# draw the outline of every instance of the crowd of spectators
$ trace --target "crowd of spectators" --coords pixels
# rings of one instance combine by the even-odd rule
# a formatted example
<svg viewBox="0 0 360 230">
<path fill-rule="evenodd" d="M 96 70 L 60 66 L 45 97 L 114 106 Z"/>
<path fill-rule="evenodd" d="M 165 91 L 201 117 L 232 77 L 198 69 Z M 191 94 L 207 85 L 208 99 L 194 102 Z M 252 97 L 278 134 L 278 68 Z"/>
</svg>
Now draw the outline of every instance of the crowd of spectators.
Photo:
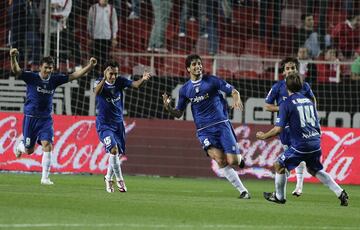
<svg viewBox="0 0 360 230">
<path fill-rule="evenodd" d="M 206 55 L 226 54 L 233 55 L 229 49 L 225 51 L 221 50 L 223 38 L 230 35 L 225 29 L 245 23 L 235 16 L 237 11 L 240 15 L 242 9 L 251 8 L 257 9 L 257 17 L 250 25 L 245 32 L 234 31 L 230 36 L 235 40 L 243 40 L 251 37 L 267 44 L 270 50 L 274 41 L 282 39 L 282 13 L 291 1 L 213 0 L 97 0 L 90 1 L 75 0 L 50 0 L 51 14 L 50 26 L 51 42 L 51 55 L 59 57 L 61 62 L 72 61 L 76 65 L 80 65 L 84 55 L 93 55 L 99 60 L 100 68 L 102 63 L 110 58 L 111 50 L 117 47 L 122 38 L 121 23 L 139 20 L 152 25 L 143 52 L 168 53 L 173 51 L 170 44 L 171 40 L 184 38 L 188 37 L 188 23 L 197 24 L 199 38 L 206 42 Z M 354 80 L 359 79 L 360 15 L 360 7 L 358 2 L 349 0 L 339 2 L 337 12 L 342 12 L 345 16 L 342 20 L 330 25 L 329 18 L 334 9 L 330 6 L 332 1 L 321 1 L 316 6 L 316 1 L 304 0 L 306 7 L 298 6 L 302 13 L 299 25 L 294 25 L 291 34 L 292 43 L 286 44 L 291 46 L 292 53 L 281 54 L 288 56 L 297 55 L 302 64 L 300 69 L 306 80 L 310 82 L 336 82 L 340 81 L 334 75 L 338 69 L 337 64 L 310 64 L 309 60 L 340 61 L 353 61 L 351 68 L 340 68 L 341 74 L 350 76 Z M 19 60 L 27 65 L 34 65 L 38 64 L 43 47 L 45 8 L 44 1 L 36 0 L 8 0 L 8 22 L 9 40 L 8 45 L 19 48 L 21 55 Z M 79 22 L 83 22 L 84 12 L 86 12 L 86 33 L 79 34 L 86 37 L 87 43 L 85 52 L 78 36 L 75 36 Z M 60 56 L 56 53 L 58 34 L 60 43 Z M 176 31 L 172 34 L 167 32 L 170 25 Z M 249 18 L 241 15 L 240 19 Z"/>
</svg>

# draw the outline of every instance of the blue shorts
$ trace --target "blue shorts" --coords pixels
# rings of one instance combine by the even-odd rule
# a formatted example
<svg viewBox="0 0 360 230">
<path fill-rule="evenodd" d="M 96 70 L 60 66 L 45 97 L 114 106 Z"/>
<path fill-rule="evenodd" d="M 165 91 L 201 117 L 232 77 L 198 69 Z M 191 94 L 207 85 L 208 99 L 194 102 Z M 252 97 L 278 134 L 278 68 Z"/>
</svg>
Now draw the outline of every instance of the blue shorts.
<svg viewBox="0 0 360 230">
<path fill-rule="evenodd" d="M 221 123 L 209 127 L 204 129 L 197 132 L 197 136 L 204 150 L 207 151 L 208 148 L 212 146 L 222 150 L 227 154 L 229 153 L 232 154 L 240 154 L 240 150 L 237 143 L 237 139 L 233 130 L 232 126 L 229 121 Z"/>
<path fill-rule="evenodd" d="M 23 139 L 25 147 L 26 148 L 28 149 L 34 147 L 36 142 L 40 145 L 41 145 L 41 141 L 47 141 L 51 143 L 53 143 L 54 135 L 53 125 L 53 121 L 51 117 L 43 118 L 39 118 L 28 116 L 25 115 L 23 121 L 23 133 L 24 139 Z"/>
<path fill-rule="evenodd" d="M 283 145 L 291 146 L 289 145 L 291 145 L 290 136 L 290 129 L 287 125 L 287 127 L 285 127 L 279 135 L 280 140 Z"/>
<path fill-rule="evenodd" d="M 120 154 L 125 154 L 125 128 L 123 122 L 112 124 L 101 124 L 97 122 L 96 123 L 96 127 L 97 131 L 100 141 L 104 144 L 106 152 L 110 153 L 112 148 L 116 146 L 117 146 Z"/>
<path fill-rule="evenodd" d="M 308 168 L 315 172 L 315 173 L 323 169 L 323 166 L 320 160 L 322 154 L 321 150 L 312 153 L 306 154 L 302 154 L 297 152 L 292 148 L 290 147 L 281 154 L 278 159 L 278 162 L 289 171 L 290 171 L 295 168 L 301 163 L 299 162 L 305 161 L 306 163 L 307 168 Z"/>
</svg>

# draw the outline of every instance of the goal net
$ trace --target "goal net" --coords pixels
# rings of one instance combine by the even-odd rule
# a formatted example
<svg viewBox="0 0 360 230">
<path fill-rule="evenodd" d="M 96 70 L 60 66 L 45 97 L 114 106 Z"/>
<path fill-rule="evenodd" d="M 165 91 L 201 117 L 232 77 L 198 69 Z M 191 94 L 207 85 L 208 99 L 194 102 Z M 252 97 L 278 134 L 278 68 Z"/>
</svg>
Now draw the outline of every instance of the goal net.
<svg viewBox="0 0 360 230">
<path fill-rule="evenodd" d="M 231 112 L 231 119 L 236 122 L 262 124 L 271 124 L 274 119 L 273 115 L 263 110 L 264 98 L 274 82 L 282 78 L 279 63 L 282 58 L 289 56 L 297 57 L 301 63 L 300 71 L 311 86 L 316 96 L 323 126 L 360 127 L 359 102 L 360 98 L 359 47 L 360 10 L 358 1 L 335 0 L 325 1 L 299 0 L 267 1 L 243 0 L 92 0 L 1 0 L 0 43 L 1 57 L 0 64 L 0 111 L 21 111 L 24 100 L 25 90 L 23 82 L 11 77 L 8 52 L 10 47 L 17 47 L 20 51 L 19 61 L 22 68 L 37 70 L 40 57 L 50 54 L 56 58 L 56 71 L 70 73 L 85 65 L 92 55 L 99 59 L 99 67 L 84 78 L 61 87 L 55 92 L 54 113 L 68 115 L 95 115 L 95 99 L 91 89 L 94 81 L 103 70 L 101 66 L 106 59 L 116 59 L 120 64 L 121 75 L 137 80 L 146 69 L 154 76 L 142 90 L 126 90 L 125 95 L 125 115 L 131 117 L 172 119 L 162 108 L 161 94 L 165 92 L 173 96 L 175 104 L 179 87 L 188 79 L 184 62 L 187 54 L 196 53 L 202 56 L 205 72 L 225 79 L 240 91 L 245 107 L 244 112 Z M 191 114 L 188 109 L 183 119 L 192 120 Z"/>
</svg>

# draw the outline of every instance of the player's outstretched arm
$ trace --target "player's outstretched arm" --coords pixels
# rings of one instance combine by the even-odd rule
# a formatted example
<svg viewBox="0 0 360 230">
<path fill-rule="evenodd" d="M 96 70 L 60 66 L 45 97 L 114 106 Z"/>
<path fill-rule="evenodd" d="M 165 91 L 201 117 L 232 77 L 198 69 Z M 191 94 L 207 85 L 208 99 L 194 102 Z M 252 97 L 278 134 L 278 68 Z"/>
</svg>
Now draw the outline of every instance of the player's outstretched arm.
<svg viewBox="0 0 360 230">
<path fill-rule="evenodd" d="M 171 104 L 170 106 L 171 98 L 170 96 L 169 96 L 165 93 L 162 95 L 164 108 L 173 116 L 177 118 L 180 118 L 183 114 L 184 111 L 179 110 L 172 108 Z"/>
<path fill-rule="evenodd" d="M 240 94 L 236 89 L 233 89 L 231 94 L 233 99 L 233 103 L 232 108 L 241 110 L 242 112 L 243 108 L 243 104 L 241 99 Z"/>
<path fill-rule="evenodd" d="M 271 112 L 278 112 L 279 110 L 279 106 L 272 104 L 268 104 L 266 103 L 264 107 L 265 110 Z"/>
<path fill-rule="evenodd" d="M 91 57 L 88 64 L 83 68 L 69 75 L 69 81 L 72 81 L 81 77 L 85 75 L 86 74 L 96 66 L 97 62 L 97 60 L 93 57 Z"/>
<path fill-rule="evenodd" d="M 133 81 L 132 84 L 132 88 L 137 88 L 137 89 L 143 86 L 145 82 L 147 82 L 151 77 L 150 73 L 146 71 L 145 71 L 142 76 L 142 78 L 136 81 Z"/>
<path fill-rule="evenodd" d="M 13 49 L 10 49 L 11 68 L 12 74 L 13 72 L 16 77 L 20 75 L 22 71 L 19 65 L 17 59 L 18 54 L 19 56 L 19 51 L 15 48 L 11 48 Z"/>
<path fill-rule="evenodd" d="M 265 140 L 269 138 L 273 137 L 281 133 L 282 129 L 282 127 L 278 126 L 274 126 L 272 129 L 265 133 L 263 132 L 257 132 L 256 134 L 256 138 L 261 140 Z"/>
</svg>

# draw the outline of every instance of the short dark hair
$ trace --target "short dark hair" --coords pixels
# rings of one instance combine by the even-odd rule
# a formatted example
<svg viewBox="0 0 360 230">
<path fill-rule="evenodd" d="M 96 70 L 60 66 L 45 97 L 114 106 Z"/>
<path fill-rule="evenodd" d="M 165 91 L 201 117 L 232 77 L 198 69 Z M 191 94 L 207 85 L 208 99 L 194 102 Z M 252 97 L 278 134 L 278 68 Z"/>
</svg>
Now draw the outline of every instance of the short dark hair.
<svg viewBox="0 0 360 230">
<path fill-rule="evenodd" d="M 40 66 L 41 65 L 45 63 L 49 65 L 54 65 L 55 62 L 53 58 L 54 57 L 48 56 L 44 57 L 43 57 L 40 62 Z"/>
<path fill-rule="evenodd" d="M 186 68 L 190 67 L 192 61 L 197 60 L 201 60 L 202 63 L 202 60 L 200 56 L 196 54 L 190 54 L 192 55 L 188 55 L 185 61 L 185 66 Z"/>
<path fill-rule="evenodd" d="M 293 93 L 298 92 L 302 89 L 303 85 L 303 83 L 302 78 L 301 78 L 299 73 L 292 73 L 288 75 L 285 80 L 286 81 L 286 85 L 288 90 Z"/>
<path fill-rule="evenodd" d="M 295 64 L 297 71 L 299 70 L 299 64 L 300 66 L 298 59 L 294 57 L 287 57 L 283 59 L 282 59 L 280 63 L 280 68 L 281 74 L 284 70 L 285 66 L 285 64 L 290 63 L 290 62 Z"/>
<path fill-rule="evenodd" d="M 117 68 L 115 67 L 119 68 L 119 63 L 115 60 L 110 60 L 106 62 L 104 66 L 104 70 L 105 69 L 108 67 Z"/>
</svg>

